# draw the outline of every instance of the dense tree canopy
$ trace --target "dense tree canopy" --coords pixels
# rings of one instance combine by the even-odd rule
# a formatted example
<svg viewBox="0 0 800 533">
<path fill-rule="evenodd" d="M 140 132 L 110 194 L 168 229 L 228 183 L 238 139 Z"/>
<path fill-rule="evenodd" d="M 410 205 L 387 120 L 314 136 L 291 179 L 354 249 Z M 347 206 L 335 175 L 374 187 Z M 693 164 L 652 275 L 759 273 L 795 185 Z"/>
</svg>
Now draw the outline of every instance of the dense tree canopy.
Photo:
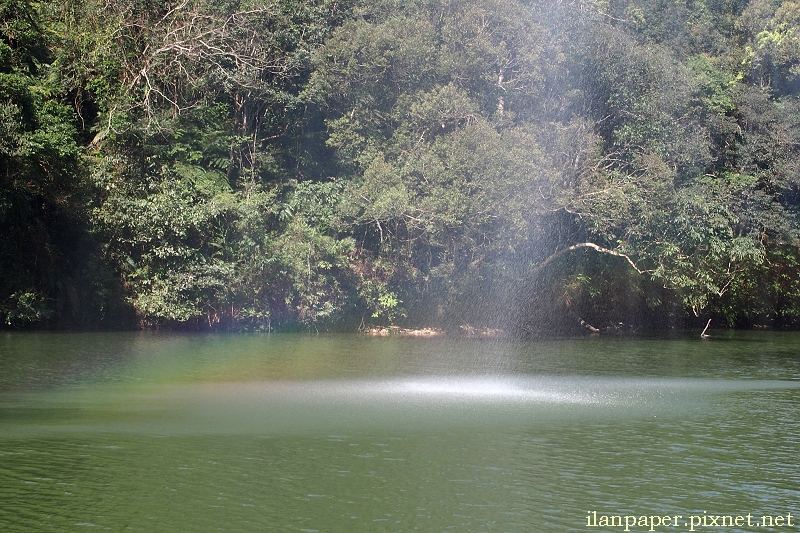
<svg viewBox="0 0 800 533">
<path fill-rule="evenodd" d="M 467 323 L 504 328 L 523 334 L 580 329 L 584 323 L 600 328 L 679 327 L 712 317 L 731 326 L 798 326 L 800 309 L 800 3 L 768 0 L 713 0 L 674 4 L 643 0 L 557 2 L 546 0 L 312 0 L 127 0 L 115 3 L 0 0 L 0 313 L 6 326 L 255 328 L 290 327 L 355 329 L 360 323 L 456 326 Z"/>
</svg>

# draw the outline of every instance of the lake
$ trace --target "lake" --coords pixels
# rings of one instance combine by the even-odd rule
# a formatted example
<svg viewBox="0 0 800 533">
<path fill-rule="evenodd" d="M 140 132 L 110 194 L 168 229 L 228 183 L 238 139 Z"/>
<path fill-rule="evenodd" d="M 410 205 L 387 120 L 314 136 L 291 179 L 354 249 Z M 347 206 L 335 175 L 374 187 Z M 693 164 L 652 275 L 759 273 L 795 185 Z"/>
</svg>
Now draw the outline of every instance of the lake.
<svg viewBox="0 0 800 533">
<path fill-rule="evenodd" d="M 727 531 L 800 531 L 800 334 L 772 332 L 713 332 L 713 338 L 632 339 L 596 338 L 528 342 L 502 340 L 375 338 L 353 335 L 261 334 L 203 335 L 152 333 L 0 333 L 0 532 L 107 530 L 157 532 L 398 532 Z"/>
</svg>

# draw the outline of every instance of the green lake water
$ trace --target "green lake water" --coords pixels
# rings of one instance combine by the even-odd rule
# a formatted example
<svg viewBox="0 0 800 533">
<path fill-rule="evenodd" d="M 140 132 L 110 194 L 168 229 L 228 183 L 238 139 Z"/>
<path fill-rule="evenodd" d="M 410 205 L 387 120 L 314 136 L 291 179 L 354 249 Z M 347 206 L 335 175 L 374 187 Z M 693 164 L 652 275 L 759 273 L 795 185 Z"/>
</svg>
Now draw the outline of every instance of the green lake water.
<svg viewBox="0 0 800 533">
<path fill-rule="evenodd" d="M 539 342 L 292 335 L 184 335 L 144 333 L 82 334 L 0 334 L 0 532 L 78 531 L 217 532 L 301 531 L 306 532 L 501 532 L 622 531 L 626 528 L 590 525 L 604 517 L 670 516 L 668 525 L 634 525 L 629 531 L 800 532 L 800 335 L 792 333 L 718 333 L 711 339 L 634 340 L 593 338 Z"/>
</svg>

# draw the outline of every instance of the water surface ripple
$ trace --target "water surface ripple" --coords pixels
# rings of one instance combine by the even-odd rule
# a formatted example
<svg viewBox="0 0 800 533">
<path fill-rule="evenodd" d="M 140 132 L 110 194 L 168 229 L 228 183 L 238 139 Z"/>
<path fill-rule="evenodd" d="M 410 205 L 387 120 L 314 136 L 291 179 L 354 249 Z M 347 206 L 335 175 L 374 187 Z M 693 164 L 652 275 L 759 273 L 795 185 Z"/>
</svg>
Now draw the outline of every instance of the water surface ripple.
<svg viewBox="0 0 800 533">
<path fill-rule="evenodd" d="M 433 342 L 339 336 L 201 336 L 121 334 L 61 335 L 0 335 L 0 531 L 82 531 L 87 528 L 117 531 L 178 532 L 242 531 L 373 532 L 427 531 L 526 532 L 587 531 L 585 514 L 704 514 L 800 515 L 797 459 L 800 455 L 800 336 L 736 334 L 717 339 L 558 341 L 545 343 Z M 786 531 L 791 528 L 759 527 L 758 531 Z M 728 532 L 752 531 L 746 528 L 725 527 Z"/>
</svg>

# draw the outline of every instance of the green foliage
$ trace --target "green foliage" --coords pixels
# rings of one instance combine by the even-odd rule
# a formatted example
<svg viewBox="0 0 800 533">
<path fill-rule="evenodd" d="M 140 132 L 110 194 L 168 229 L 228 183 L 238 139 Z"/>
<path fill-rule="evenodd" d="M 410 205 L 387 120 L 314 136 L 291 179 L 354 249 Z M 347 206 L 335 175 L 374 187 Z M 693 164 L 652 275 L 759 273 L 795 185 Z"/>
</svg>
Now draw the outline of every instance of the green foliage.
<svg viewBox="0 0 800 533">
<path fill-rule="evenodd" d="M 9 296 L 10 305 L 2 307 L 5 317 L 5 324 L 11 326 L 11 325 L 18 326 L 33 322 L 38 322 L 49 319 L 53 314 L 53 310 L 45 296 L 34 292 L 25 292 L 23 293 L 15 293 Z"/>
<path fill-rule="evenodd" d="M 779 5 L 770 18 L 754 36 L 754 43 L 749 47 L 751 67 L 754 75 L 758 77 L 761 84 L 771 85 L 780 93 L 795 92 L 800 81 L 800 37 L 797 32 L 800 28 L 800 3 L 786 1 Z M 773 10 L 768 8 L 762 16 Z"/>
<path fill-rule="evenodd" d="M 83 177 L 76 113 L 64 100 L 50 48 L 54 41 L 38 4 L 23 2 L 1 2 L 0 7 L 0 228 L 0 311 L 6 324 L 14 326 L 68 323 L 81 327 L 98 327 L 114 306 L 114 285 L 101 283 L 108 271 L 98 260 L 97 250 L 86 233 L 87 222 L 84 209 L 89 192 Z"/>
<path fill-rule="evenodd" d="M 347 277 L 347 256 L 353 249 L 352 241 L 345 239 L 335 239 L 319 233 L 316 229 L 306 224 L 301 220 L 294 220 L 288 226 L 278 242 L 278 259 L 281 265 L 279 275 L 286 282 L 284 302 L 290 312 L 302 322 L 307 324 L 319 321 L 330 320 L 347 308 L 350 296 L 350 289 Z"/>
<path fill-rule="evenodd" d="M 123 1 L 112 5 L 90 0 L 66 3 L 0 1 L 0 291 L 0 311 L 7 327 L 37 324 L 93 327 L 120 320 L 146 327 L 253 328 L 298 324 L 308 328 L 351 327 L 363 318 L 382 324 L 457 325 L 466 321 L 499 322 L 499 307 L 522 318 L 518 331 L 540 331 L 565 321 L 617 328 L 621 322 L 682 320 L 685 314 L 720 316 L 734 326 L 761 322 L 790 326 L 799 314 L 797 268 L 800 237 L 800 53 L 798 4 L 792 2 L 712 0 L 668 4 L 646 0 L 568 2 L 505 0 L 429 0 L 361 2 L 270 0 Z"/>
</svg>

